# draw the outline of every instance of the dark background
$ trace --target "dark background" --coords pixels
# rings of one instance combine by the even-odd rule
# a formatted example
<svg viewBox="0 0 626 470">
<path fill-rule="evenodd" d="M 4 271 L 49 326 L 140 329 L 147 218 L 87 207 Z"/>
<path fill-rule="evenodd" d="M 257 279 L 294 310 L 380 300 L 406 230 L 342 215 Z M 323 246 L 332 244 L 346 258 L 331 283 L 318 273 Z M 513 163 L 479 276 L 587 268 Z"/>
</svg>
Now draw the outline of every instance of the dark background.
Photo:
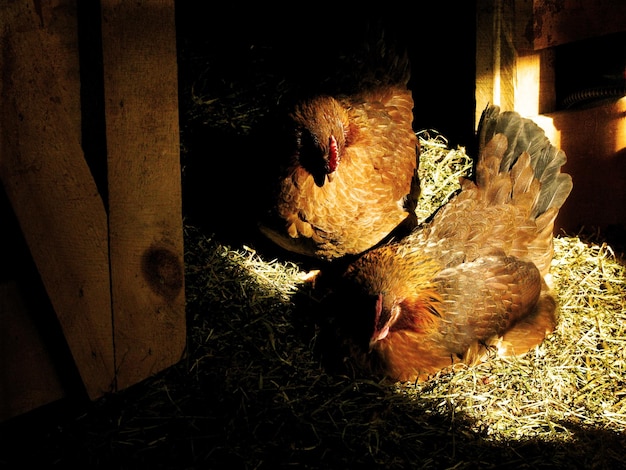
<svg viewBox="0 0 626 470">
<path fill-rule="evenodd" d="M 271 12 L 264 8 L 228 7 L 218 15 L 202 12 L 197 3 L 179 1 L 176 6 L 177 23 L 179 27 L 179 48 L 183 54 L 180 72 L 183 86 L 198 73 L 202 55 L 217 57 L 224 68 L 213 72 L 231 78 L 240 73 L 249 74 L 245 66 L 246 46 L 265 47 L 266 55 L 275 60 L 275 72 L 289 75 L 291 80 L 303 82 L 336 72 L 330 69 L 337 55 L 348 53 L 370 25 L 382 26 L 386 35 L 408 51 L 412 64 L 412 77 L 410 85 L 416 101 L 414 126 L 416 130 L 433 127 L 447 137 L 452 146 L 468 144 L 474 133 L 475 47 L 475 5 L 473 1 L 461 2 L 422 2 L 417 9 L 399 8 L 393 3 L 368 9 L 361 5 L 355 12 L 325 10 L 320 6 L 295 12 L 281 9 Z"/>
<path fill-rule="evenodd" d="M 225 7 L 218 16 L 197 8 L 197 3 L 177 2 L 176 9 L 178 35 L 183 185 L 183 212 L 189 222 L 233 245 L 244 243 L 260 249 L 266 240 L 258 239 L 253 207 L 266 190 L 264 175 L 272 176 L 271 165 L 281 155 L 279 123 L 290 103 L 302 96 L 319 93 L 351 93 L 370 71 L 380 65 L 375 56 L 363 50 L 375 47 L 381 37 L 388 48 L 408 55 L 411 68 L 410 88 L 415 99 L 413 130 L 435 130 L 447 138 L 451 148 L 461 145 L 471 149 L 474 141 L 475 117 L 475 2 L 443 2 L 423 3 L 418 10 L 378 5 L 369 11 L 363 6 L 356 12 L 326 10 L 319 6 L 294 12 L 282 9 L 274 12 L 261 7 Z"/>
</svg>

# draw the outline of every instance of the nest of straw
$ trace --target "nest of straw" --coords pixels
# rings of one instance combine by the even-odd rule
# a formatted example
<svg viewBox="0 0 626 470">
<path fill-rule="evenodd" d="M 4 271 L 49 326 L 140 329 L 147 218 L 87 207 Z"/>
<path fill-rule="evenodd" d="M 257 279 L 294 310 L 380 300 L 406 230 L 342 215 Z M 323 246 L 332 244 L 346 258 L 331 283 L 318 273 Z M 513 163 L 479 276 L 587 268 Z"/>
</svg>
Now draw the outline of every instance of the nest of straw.
<svg viewBox="0 0 626 470">
<path fill-rule="evenodd" d="M 302 465 L 310 468 L 375 464 L 388 468 L 497 467 L 501 465 L 602 468 L 626 465 L 623 449 L 626 426 L 626 318 L 625 269 L 607 244 L 586 242 L 578 236 L 556 236 L 552 272 L 554 289 L 560 303 L 560 320 L 556 331 L 542 344 L 521 358 L 496 358 L 473 367 L 461 367 L 444 373 L 425 383 L 385 385 L 367 378 L 327 375 L 312 354 L 317 331 L 297 307 L 309 293 L 298 264 L 263 259 L 251 249 L 230 249 L 197 233 L 188 239 L 193 249 L 188 260 L 190 305 L 195 305 L 194 329 L 196 350 L 189 364 L 190 372 L 216 374 L 210 383 L 222 386 L 212 405 L 230 410 L 221 444 L 206 455 L 232 458 L 250 469 L 265 464 Z M 471 172 L 471 160 L 462 148 L 449 149 L 443 136 L 421 133 L 422 154 L 420 174 L 423 184 L 420 218 L 426 218 L 458 190 L 458 178 Z"/>
<path fill-rule="evenodd" d="M 293 466 L 305 468 L 347 468 L 366 465 L 388 468 L 582 468 L 616 468 L 626 466 L 626 306 L 625 269 L 607 244 L 588 242 L 577 236 L 557 235 L 552 270 L 554 287 L 561 308 L 558 328 L 545 342 L 521 358 L 496 358 L 472 367 L 460 367 L 445 372 L 422 384 L 385 384 L 366 377 L 328 374 L 314 355 L 318 331 L 308 312 L 316 302 L 302 267 L 295 262 L 265 258 L 250 246 L 231 247 L 192 226 L 186 226 L 186 288 L 189 331 L 187 355 L 180 363 L 132 388 L 94 403 L 90 411 L 47 430 L 38 455 L 65 465 L 89 462 L 93 467 L 136 468 L 139 464 L 156 468 L 274 468 Z M 458 190 L 458 176 L 468 173 L 472 165 L 463 148 L 449 149 L 442 135 L 421 134 L 424 217 Z"/>
</svg>

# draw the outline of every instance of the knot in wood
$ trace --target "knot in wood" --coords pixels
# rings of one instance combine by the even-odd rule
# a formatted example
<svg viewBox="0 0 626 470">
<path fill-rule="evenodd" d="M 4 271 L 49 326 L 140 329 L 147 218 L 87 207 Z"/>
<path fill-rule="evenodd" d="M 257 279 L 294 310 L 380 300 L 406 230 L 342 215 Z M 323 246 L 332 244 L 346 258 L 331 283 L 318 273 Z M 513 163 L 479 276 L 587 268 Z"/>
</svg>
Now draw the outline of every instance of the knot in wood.
<svg viewBox="0 0 626 470">
<path fill-rule="evenodd" d="M 166 248 L 158 247 L 151 247 L 145 251 L 142 257 L 142 269 L 143 275 L 154 292 L 169 301 L 174 300 L 183 287 L 184 279 L 184 273 L 182 265 L 178 258 L 173 252 Z"/>
</svg>

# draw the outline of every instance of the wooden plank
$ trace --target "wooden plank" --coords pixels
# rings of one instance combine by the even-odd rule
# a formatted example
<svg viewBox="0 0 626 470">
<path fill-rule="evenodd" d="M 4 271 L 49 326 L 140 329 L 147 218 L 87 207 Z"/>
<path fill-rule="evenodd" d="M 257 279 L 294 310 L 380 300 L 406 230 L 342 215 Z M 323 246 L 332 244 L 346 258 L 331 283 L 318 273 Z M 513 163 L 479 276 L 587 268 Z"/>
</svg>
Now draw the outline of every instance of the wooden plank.
<svg viewBox="0 0 626 470">
<path fill-rule="evenodd" d="M 177 85 L 176 43 L 173 0 L 149 0 L 130 2 L 119 0 L 103 0 L 101 4 L 109 193 L 109 221 L 114 332 L 118 387 L 125 388 L 171 365 L 180 359 L 185 345 L 184 281 Z"/>
<path fill-rule="evenodd" d="M 539 85 L 539 93 L 537 114 L 545 114 L 555 111 L 557 105 L 556 100 L 555 65 L 555 53 L 554 49 L 549 48 L 538 51 L 540 63 L 539 68 L 539 75 L 538 79 Z"/>
<path fill-rule="evenodd" d="M 78 77 L 78 58 L 73 0 L 60 0 L 56 2 L 11 2 L 0 5 L 2 47 L 0 52 L 3 71 L 0 88 L 1 112 L 0 157 L 0 178 L 10 201 L 90 397 L 95 398 L 112 389 L 114 380 L 114 367 L 108 261 L 107 222 L 104 206 L 84 158 L 80 143 L 80 120 L 76 115 L 80 85 Z M 63 20 L 65 25 L 74 24 L 73 28 L 59 26 L 58 22 L 49 28 L 51 19 L 56 20 L 59 15 L 69 15 L 74 21 Z M 56 8 L 56 16 L 49 13 Z"/>
<path fill-rule="evenodd" d="M 533 29 L 534 40 L 533 44 L 535 49 L 539 49 L 556 46 L 572 42 L 614 33 L 626 31 L 626 2 L 622 0 L 534 0 L 533 5 L 534 16 Z"/>
<path fill-rule="evenodd" d="M 535 51 L 533 47 L 532 36 L 533 13 L 531 1 L 509 2 L 502 0 L 478 0 L 477 5 L 476 61 L 476 123 L 486 105 L 491 103 L 500 105 L 504 109 L 513 109 L 526 117 L 553 111 L 555 106 L 554 71 L 554 54 L 552 50 Z"/>
<path fill-rule="evenodd" d="M 476 104 L 476 108 L 475 123 L 478 123 L 482 112 L 488 104 L 498 104 L 499 94 L 497 81 L 494 70 L 499 69 L 498 62 L 496 55 L 496 40 L 498 28 L 496 22 L 496 15 L 495 6 L 492 1 L 486 0 L 477 0 L 476 25 L 476 88 L 475 92 Z"/>
<path fill-rule="evenodd" d="M 559 214 L 556 224 L 557 231 L 562 229 L 570 233 L 577 233 L 581 226 L 598 227 L 605 230 L 615 227 L 626 227 L 626 97 L 613 102 L 586 109 L 561 111 L 535 117 L 534 119 L 546 132 L 551 141 L 565 151 L 568 160 L 564 169 L 572 175 L 574 184 L 572 192 Z"/>
<path fill-rule="evenodd" d="M 521 113 L 537 114 L 537 104 L 527 100 L 528 92 L 532 93 L 537 86 L 540 62 L 536 54 L 532 49 L 532 42 L 527 33 L 528 24 L 532 22 L 532 2 L 528 0 L 513 2 L 501 0 L 478 0 L 476 14 L 476 122 L 478 123 L 483 109 L 489 104 L 496 104 L 505 109 L 517 109 L 522 107 Z M 522 100 L 523 95 L 526 99 Z"/>
</svg>

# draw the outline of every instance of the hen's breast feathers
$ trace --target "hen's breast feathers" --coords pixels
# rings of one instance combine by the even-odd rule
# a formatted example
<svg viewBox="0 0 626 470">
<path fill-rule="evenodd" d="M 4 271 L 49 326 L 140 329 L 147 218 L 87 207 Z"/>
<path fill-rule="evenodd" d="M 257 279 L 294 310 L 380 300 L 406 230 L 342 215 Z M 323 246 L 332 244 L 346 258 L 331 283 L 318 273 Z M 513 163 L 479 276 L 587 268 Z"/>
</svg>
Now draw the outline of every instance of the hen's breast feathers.
<svg viewBox="0 0 626 470">
<path fill-rule="evenodd" d="M 323 184 L 318 184 L 307 169 L 294 161 L 281 182 L 276 207 L 277 213 L 286 222 L 287 234 L 292 238 L 309 237 L 317 246 L 315 255 L 332 258 L 346 254 L 357 254 L 368 249 L 380 241 L 409 216 L 410 211 L 414 211 L 419 189 L 417 180 L 418 141 L 411 127 L 413 103 L 412 94 L 408 89 L 392 88 L 378 94 L 372 92 L 357 99 L 330 100 L 320 99 L 318 109 L 312 101 L 310 111 L 316 118 L 306 121 L 323 140 L 329 132 L 329 116 L 336 115 L 337 111 L 326 111 L 331 101 L 333 109 L 339 102 L 347 115 L 343 127 L 346 131 L 337 168 Z M 304 251 L 312 249 L 309 244 L 303 246 Z M 303 122 L 308 118 L 303 113 L 300 117 Z M 290 249 L 296 251 L 297 247 L 293 244 Z"/>
</svg>

